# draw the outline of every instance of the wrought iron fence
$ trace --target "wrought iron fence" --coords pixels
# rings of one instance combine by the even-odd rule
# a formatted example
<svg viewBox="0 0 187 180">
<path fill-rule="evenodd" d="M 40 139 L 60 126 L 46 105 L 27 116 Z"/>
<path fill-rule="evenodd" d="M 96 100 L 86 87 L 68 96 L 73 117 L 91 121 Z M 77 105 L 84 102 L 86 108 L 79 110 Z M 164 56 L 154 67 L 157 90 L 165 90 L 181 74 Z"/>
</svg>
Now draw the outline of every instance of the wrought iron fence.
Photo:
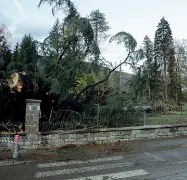
<svg viewBox="0 0 187 180">
<path fill-rule="evenodd" d="M 96 123 L 96 119 L 94 117 L 90 117 L 84 114 L 81 114 L 77 112 L 69 110 L 57 110 L 59 111 L 54 110 L 53 112 L 52 110 L 51 117 L 50 115 L 49 121 L 41 123 L 40 127 L 41 131 L 52 130 L 65 129 L 63 130 L 74 129 L 81 129 L 91 127 L 97 127 Z"/>
<path fill-rule="evenodd" d="M 122 109 L 112 109 L 109 107 L 96 105 L 92 107 L 84 107 L 84 112 L 80 113 L 74 111 L 68 110 L 53 110 L 48 121 L 41 123 L 40 127 L 41 131 L 52 130 L 70 130 L 74 129 L 93 128 L 109 128 L 113 127 L 134 126 L 152 125 L 177 124 L 187 124 L 187 110 L 183 107 L 176 107 L 162 108 L 158 107 L 150 109 L 139 108 L 127 110 Z"/>
</svg>

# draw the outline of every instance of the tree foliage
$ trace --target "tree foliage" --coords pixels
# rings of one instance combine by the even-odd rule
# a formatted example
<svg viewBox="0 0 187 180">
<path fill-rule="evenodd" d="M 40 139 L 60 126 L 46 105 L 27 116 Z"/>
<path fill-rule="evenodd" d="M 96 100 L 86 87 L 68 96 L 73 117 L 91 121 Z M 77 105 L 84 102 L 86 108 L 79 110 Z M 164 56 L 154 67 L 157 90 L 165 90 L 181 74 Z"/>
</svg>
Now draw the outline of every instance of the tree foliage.
<svg viewBox="0 0 187 180">
<path fill-rule="evenodd" d="M 77 12 L 77 11 L 75 7 L 73 2 L 70 0 L 40 0 L 38 6 L 39 9 L 41 5 L 47 3 L 45 4 L 50 4 L 48 5 L 52 6 L 52 11 L 53 15 L 57 12 L 62 10 L 63 11 L 67 13 L 69 14 L 67 15 L 71 15 L 73 16 L 78 13 Z"/>
<path fill-rule="evenodd" d="M 91 54 L 91 49 L 94 36 L 93 30 L 90 23 L 88 19 L 81 17 L 78 15 L 65 22 L 61 22 L 57 20 L 50 32 L 48 37 L 44 41 L 42 47 L 43 59 L 42 57 L 43 71 L 43 79 L 47 82 L 48 90 L 53 93 L 60 94 L 60 100 L 67 98 L 69 94 L 69 89 L 75 85 L 76 77 L 81 72 L 88 66 L 85 62 L 87 57 Z"/>
<path fill-rule="evenodd" d="M 159 65 L 158 65 L 156 60 L 154 58 L 154 48 L 153 43 L 148 36 L 145 36 L 143 43 L 143 51 L 144 55 L 143 64 L 135 70 L 136 74 L 132 82 L 131 83 L 131 88 L 133 89 L 136 101 L 141 101 L 139 100 L 143 98 L 143 101 L 148 102 L 154 101 L 154 100 L 158 99 L 160 95 L 158 92 L 160 92 L 159 86 L 160 88 L 160 82 Z"/>
<path fill-rule="evenodd" d="M 181 90 L 180 86 L 178 79 L 179 78 L 177 72 L 177 65 L 175 57 L 175 52 L 172 34 L 169 23 L 163 18 L 162 18 L 159 24 L 155 34 L 154 48 L 156 61 L 159 63 L 162 70 L 164 86 L 163 89 L 163 98 L 165 102 L 168 102 L 168 99 L 171 100 L 179 101 L 181 98 Z"/>
<path fill-rule="evenodd" d="M 106 21 L 105 14 L 100 12 L 99 10 L 95 10 L 90 13 L 90 17 L 89 17 L 94 33 L 95 36 L 94 39 L 97 44 L 100 44 L 102 40 L 107 40 L 105 39 L 109 37 L 108 32 L 110 29 L 109 25 L 107 24 L 110 24 Z"/>
<path fill-rule="evenodd" d="M 11 35 L 7 29 L 4 25 L 1 25 L 0 28 L 0 80 L 2 81 L 6 78 L 8 74 L 7 70 L 7 66 L 11 60 L 12 56 L 11 58 L 11 53 L 10 49 L 9 42 Z"/>
<path fill-rule="evenodd" d="M 20 44 L 17 44 L 14 50 L 13 54 L 13 58 L 11 62 L 9 63 L 8 68 L 10 73 L 12 73 L 16 71 L 19 72 L 24 71 L 28 72 L 28 74 L 31 78 L 35 78 L 36 77 L 37 69 L 38 54 L 37 49 L 37 41 L 34 40 L 31 36 L 32 35 L 25 35 L 22 40 Z"/>
<path fill-rule="evenodd" d="M 99 104 L 104 105 L 109 108 L 111 113 L 116 113 L 118 108 L 118 114 L 124 111 L 124 106 L 129 107 L 138 104 L 150 104 L 156 101 L 161 100 L 167 103 L 174 101 L 177 105 L 182 99 L 182 91 L 187 85 L 186 75 L 187 67 L 186 61 L 187 53 L 186 43 L 178 41 L 173 41 L 172 31 L 168 22 L 163 17 L 159 23 L 155 35 L 154 42 L 146 35 L 141 48 L 139 48 L 135 39 L 131 34 L 125 31 L 119 32 L 112 36 L 108 36 L 110 28 L 104 13 L 99 10 L 93 10 L 87 18 L 80 15 L 72 0 L 40 0 L 38 6 L 39 9 L 43 4 L 47 4 L 51 6 L 53 15 L 57 15 L 58 12 L 63 12 L 64 19 L 57 19 L 50 31 L 48 35 L 43 42 L 39 42 L 33 39 L 32 35 L 24 35 L 21 42 L 14 47 L 13 51 L 10 50 L 9 41 L 9 33 L 5 27 L 0 27 L 0 108 L 0 115 L 2 111 L 1 107 L 8 103 L 3 100 L 8 93 L 6 82 L 7 78 L 14 72 L 26 72 L 33 82 L 38 85 L 41 94 L 52 94 L 58 97 L 59 103 L 71 97 L 82 102 L 90 104 Z M 119 45 L 123 45 L 125 56 L 121 63 L 114 65 L 106 59 L 102 57 L 102 52 L 100 46 L 102 42 L 106 41 L 110 37 L 109 43 L 116 43 Z M 122 88 L 119 85 L 119 74 L 118 69 L 123 65 L 128 65 L 133 69 L 134 74 L 128 84 Z"/>
<path fill-rule="evenodd" d="M 100 57 L 101 54 L 100 47 L 99 47 L 101 43 L 107 39 L 109 37 L 108 32 L 110 30 L 109 23 L 106 21 L 105 14 L 101 13 L 99 10 L 95 10 L 91 12 L 89 18 L 94 34 L 94 40 L 92 46 L 92 51 L 94 56 L 94 60 L 98 63 L 98 61 Z"/>
</svg>

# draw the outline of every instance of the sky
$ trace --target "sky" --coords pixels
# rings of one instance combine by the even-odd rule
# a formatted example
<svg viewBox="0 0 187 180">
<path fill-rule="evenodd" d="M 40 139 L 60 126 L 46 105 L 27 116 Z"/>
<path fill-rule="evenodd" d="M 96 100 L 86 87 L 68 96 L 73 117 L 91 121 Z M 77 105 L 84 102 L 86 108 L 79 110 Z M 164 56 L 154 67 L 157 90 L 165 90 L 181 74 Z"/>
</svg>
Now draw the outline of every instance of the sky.
<svg viewBox="0 0 187 180">
<path fill-rule="evenodd" d="M 88 15 L 93 10 L 99 10 L 106 15 L 106 18 L 111 28 L 110 33 L 112 36 L 118 32 L 123 31 L 130 33 L 137 41 L 140 47 L 146 34 L 154 41 L 154 37 L 155 31 L 160 20 L 163 16 L 169 22 L 171 29 L 173 33 L 173 38 L 179 39 L 183 39 L 187 38 L 187 23 L 185 20 L 187 16 L 187 12 L 186 10 L 187 4 L 187 0 L 117 0 L 74 0 L 76 6 L 81 15 L 84 16 Z M 39 10 L 37 6 L 39 1 L 40 0 L 0 0 L 0 24 L 5 24 L 11 32 L 12 36 L 11 43 L 14 44 L 17 42 L 20 42 L 24 34 L 30 34 L 36 39 L 41 41 L 47 36 L 49 31 L 53 25 L 56 18 L 52 15 L 51 11 L 51 7 L 47 5 L 42 6 Z M 104 56 L 108 61 L 110 61 L 118 63 L 125 58 L 125 51 L 123 45 L 116 45 L 115 43 L 109 44 L 108 42 L 104 42 L 101 48 Z M 127 72 L 131 72 L 128 66 L 124 66 L 123 70 Z M 63 16 L 62 13 L 57 14 L 60 20 Z"/>
</svg>

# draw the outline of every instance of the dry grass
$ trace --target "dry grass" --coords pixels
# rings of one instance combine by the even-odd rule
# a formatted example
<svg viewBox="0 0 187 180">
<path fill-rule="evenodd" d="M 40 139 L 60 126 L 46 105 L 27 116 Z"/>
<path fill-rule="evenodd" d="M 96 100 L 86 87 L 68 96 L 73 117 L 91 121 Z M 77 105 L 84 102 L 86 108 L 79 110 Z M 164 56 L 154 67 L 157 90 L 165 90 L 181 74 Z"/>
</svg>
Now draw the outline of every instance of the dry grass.
<svg viewBox="0 0 187 180">
<path fill-rule="evenodd" d="M 22 149 L 20 159 L 21 160 L 43 162 L 60 161 L 79 160 L 83 160 L 95 158 L 106 155 L 110 155 L 118 153 L 126 153 L 132 151 L 135 147 L 135 142 L 130 141 L 120 142 L 122 141 L 118 141 L 115 143 L 101 144 L 91 143 L 93 144 L 83 145 L 74 145 L 72 144 L 60 147 L 44 149 L 31 150 L 23 151 Z M 12 151 L 1 151 L 0 154 L 0 160 L 3 160 L 12 159 Z"/>
</svg>

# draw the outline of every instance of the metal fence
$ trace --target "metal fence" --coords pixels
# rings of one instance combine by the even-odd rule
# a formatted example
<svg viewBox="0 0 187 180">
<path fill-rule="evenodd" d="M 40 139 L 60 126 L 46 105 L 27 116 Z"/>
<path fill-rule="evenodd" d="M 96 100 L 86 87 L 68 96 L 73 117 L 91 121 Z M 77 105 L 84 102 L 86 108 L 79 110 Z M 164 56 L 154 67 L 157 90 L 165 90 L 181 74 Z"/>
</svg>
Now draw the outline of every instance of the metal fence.
<svg viewBox="0 0 187 180">
<path fill-rule="evenodd" d="M 151 109 L 136 108 L 136 109 L 127 110 L 116 108 L 111 109 L 110 107 L 96 105 L 92 107 L 84 107 L 84 112 L 80 113 L 74 111 L 68 110 L 58 110 L 52 111 L 49 120 L 45 122 L 41 123 L 40 127 L 41 131 L 52 130 L 68 130 L 88 128 L 109 128 L 114 127 L 135 126 L 156 125 L 187 124 L 187 110 L 183 107 L 171 107 L 167 108 L 163 107 L 158 107 Z"/>
</svg>

